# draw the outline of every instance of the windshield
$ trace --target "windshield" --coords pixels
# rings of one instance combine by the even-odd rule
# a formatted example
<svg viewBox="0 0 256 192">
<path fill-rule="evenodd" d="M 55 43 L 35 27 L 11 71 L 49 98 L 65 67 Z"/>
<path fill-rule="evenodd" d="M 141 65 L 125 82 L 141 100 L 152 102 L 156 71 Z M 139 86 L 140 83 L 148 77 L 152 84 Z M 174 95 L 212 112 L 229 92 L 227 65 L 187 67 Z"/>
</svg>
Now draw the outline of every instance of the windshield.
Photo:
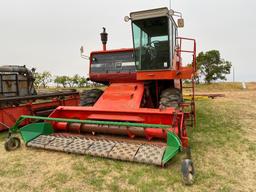
<svg viewBox="0 0 256 192">
<path fill-rule="evenodd" d="M 170 52 L 171 54 L 170 47 L 170 39 L 169 32 L 169 19 L 166 17 L 161 17 L 159 18 L 152 18 L 150 19 L 133 21 L 133 34 L 135 53 L 135 58 L 136 66 L 137 70 L 149 70 L 166 69 L 170 69 Z"/>
</svg>

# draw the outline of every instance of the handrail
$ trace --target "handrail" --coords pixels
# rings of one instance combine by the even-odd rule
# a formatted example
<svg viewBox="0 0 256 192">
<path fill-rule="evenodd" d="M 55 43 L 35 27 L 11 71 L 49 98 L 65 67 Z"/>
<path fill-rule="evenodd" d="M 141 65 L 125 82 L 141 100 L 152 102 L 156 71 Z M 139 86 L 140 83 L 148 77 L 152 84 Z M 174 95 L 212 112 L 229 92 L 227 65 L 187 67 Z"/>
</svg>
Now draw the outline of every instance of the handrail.
<svg viewBox="0 0 256 192">
<path fill-rule="evenodd" d="M 197 55 L 196 50 L 197 52 L 196 47 L 196 40 L 191 38 L 181 37 L 177 37 L 177 40 L 179 40 L 179 47 L 177 48 L 177 52 L 180 57 L 181 55 L 181 53 L 189 53 L 193 54 L 193 61 L 192 66 L 195 74 L 197 70 L 196 61 L 196 53 Z M 181 43 L 184 41 L 193 41 L 193 50 L 183 50 L 182 47 L 183 44 Z"/>
<path fill-rule="evenodd" d="M 192 64 L 193 72 L 191 82 L 192 94 L 192 98 L 190 103 L 191 109 L 190 113 L 189 114 L 190 118 L 193 123 L 192 127 L 193 126 L 196 127 L 196 123 L 195 106 L 195 79 L 194 79 L 196 75 L 197 69 L 197 64 L 196 59 L 197 55 L 196 44 L 196 40 L 191 38 L 179 37 L 177 37 L 177 40 L 179 40 L 179 45 L 177 49 L 177 54 L 180 59 L 182 55 L 180 54 L 185 53 L 193 54 L 192 55 L 193 59 Z M 183 41 L 192 41 L 193 43 L 193 50 L 188 50 L 182 49 Z M 180 65 L 182 64 L 180 63 L 179 63 Z"/>
</svg>

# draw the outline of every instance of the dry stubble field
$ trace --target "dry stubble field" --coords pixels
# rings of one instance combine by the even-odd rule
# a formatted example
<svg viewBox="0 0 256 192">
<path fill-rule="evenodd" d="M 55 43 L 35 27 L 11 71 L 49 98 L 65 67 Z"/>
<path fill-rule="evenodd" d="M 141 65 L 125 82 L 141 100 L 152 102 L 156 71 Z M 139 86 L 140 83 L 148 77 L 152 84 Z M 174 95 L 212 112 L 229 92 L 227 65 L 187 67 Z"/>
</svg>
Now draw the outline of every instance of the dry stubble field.
<svg viewBox="0 0 256 192">
<path fill-rule="evenodd" d="M 183 186 L 180 180 L 180 163 L 182 155 L 175 157 L 165 169 L 147 165 L 109 160 L 85 156 L 69 155 L 68 154 L 28 149 L 22 144 L 22 148 L 14 152 L 7 153 L 3 148 L 6 133 L 0 133 L 0 191 L 6 192 L 41 191 L 47 192 L 54 191 L 72 192 L 85 191 L 190 191 L 194 192 L 201 191 L 256 191 L 256 129 L 255 125 L 256 113 L 256 84 L 252 83 L 248 85 L 248 90 L 241 90 L 240 84 L 221 84 L 206 86 L 198 86 L 197 92 L 212 92 L 225 93 L 226 97 L 213 100 L 205 100 L 197 101 L 197 117 L 198 125 L 196 129 L 190 131 L 191 142 L 193 157 L 196 168 L 196 181 L 194 185 L 190 187 Z"/>
</svg>

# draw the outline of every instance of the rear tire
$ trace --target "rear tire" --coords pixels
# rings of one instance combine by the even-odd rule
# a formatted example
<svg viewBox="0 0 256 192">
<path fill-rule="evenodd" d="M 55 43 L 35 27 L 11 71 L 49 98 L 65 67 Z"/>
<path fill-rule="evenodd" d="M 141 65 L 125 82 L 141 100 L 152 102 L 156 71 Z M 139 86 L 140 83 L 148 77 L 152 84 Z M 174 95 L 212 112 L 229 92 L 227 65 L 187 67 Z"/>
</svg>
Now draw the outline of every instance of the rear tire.
<svg viewBox="0 0 256 192">
<path fill-rule="evenodd" d="M 94 89 L 90 90 L 87 90 L 83 91 L 80 95 L 80 105 L 83 106 L 92 106 L 96 103 L 99 98 L 103 93 L 103 91 L 99 89 Z"/>
</svg>

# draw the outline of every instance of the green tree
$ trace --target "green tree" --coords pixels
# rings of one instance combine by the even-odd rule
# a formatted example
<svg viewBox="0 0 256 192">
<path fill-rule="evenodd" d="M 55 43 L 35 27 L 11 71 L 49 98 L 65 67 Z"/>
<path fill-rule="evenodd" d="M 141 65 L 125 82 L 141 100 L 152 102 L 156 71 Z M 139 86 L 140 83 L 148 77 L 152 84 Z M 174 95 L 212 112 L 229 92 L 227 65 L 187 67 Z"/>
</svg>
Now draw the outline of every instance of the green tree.
<svg viewBox="0 0 256 192">
<path fill-rule="evenodd" d="M 67 79 L 67 83 L 70 88 L 74 87 L 73 81 L 73 77 L 68 77 Z"/>
<path fill-rule="evenodd" d="M 34 72 L 34 77 L 35 79 L 34 84 L 36 88 L 39 88 L 41 83 L 41 74 L 37 72 Z"/>
<path fill-rule="evenodd" d="M 81 87 L 86 87 L 87 81 L 88 80 L 84 77 L 80 77 L 78 86 Z"/>
<path fill-rule="evenodd" d="M 62 85 L 65 89 L 67 86 L 71 88 L 76 87 L 85 87 L 87 83 L 87 79 L 84 77 L 82 77 L 77 74 L 76 75 L 69 77 L 71 76 L 58 76 L 54 79 L 54 83 L 58 84 L 56 85 Z"/>
<path fill-rule="evenodd" d="M 34 73 L 35 81 L 34 83 L 36 87 L 40 87 L 43 86 L 41 87 L 46 88 L 51 81 L 52 83 L 52 76 L 50 72 L 46 71 L 42 72 L 44 73 Z"/>
<path fill-rule="evenodd" d="M 52 76 L 50 72 L 46 71 L 44 71 L 41 75 L 42 84 L 43 88 L 46 88 L 51 81 L 52 83 Z"/>
<path fill-rule="evenodd" d="M 79 85 L 79 82 L 81 77 L 77 74 L 72 77 L 71 78 L 72 83 L 73 87 L 75 87 Z"/>
<path fill-rule="evenodd" d="M 57 76 L 54 81 L 55 84 L 56 82 L 57 86 L 60 84 L 64 87 L 62 88 L 66 88 L 67 84 L 67 82 L 69 78 L 68 76 Z"/>
<path fill-rule="evenodd" d="M 86 78 L 82 77 L 77 74 L 71 77 L 67 77 L 67 83 L 69 86 L 70 87 L 83 87 L 85 86 L 87 82 Z"/>
<path fill-rule="evenodd" d="M 212 50 L 204 53 L 205 52 L 200 52 L 197 57 L 197 67 L 199 70 L 199 77 L 201 77 L 203 76 L 206 83 L 211 83 L 212 81 L 221 80 L 226 80 L 226 75 L 229 74 L 230 74 L 230 70 L 232 66 L 231 62 L 227 61 L 222 58 L 221 59 L 220 52 L 217 50 Z"/>
</svg>

